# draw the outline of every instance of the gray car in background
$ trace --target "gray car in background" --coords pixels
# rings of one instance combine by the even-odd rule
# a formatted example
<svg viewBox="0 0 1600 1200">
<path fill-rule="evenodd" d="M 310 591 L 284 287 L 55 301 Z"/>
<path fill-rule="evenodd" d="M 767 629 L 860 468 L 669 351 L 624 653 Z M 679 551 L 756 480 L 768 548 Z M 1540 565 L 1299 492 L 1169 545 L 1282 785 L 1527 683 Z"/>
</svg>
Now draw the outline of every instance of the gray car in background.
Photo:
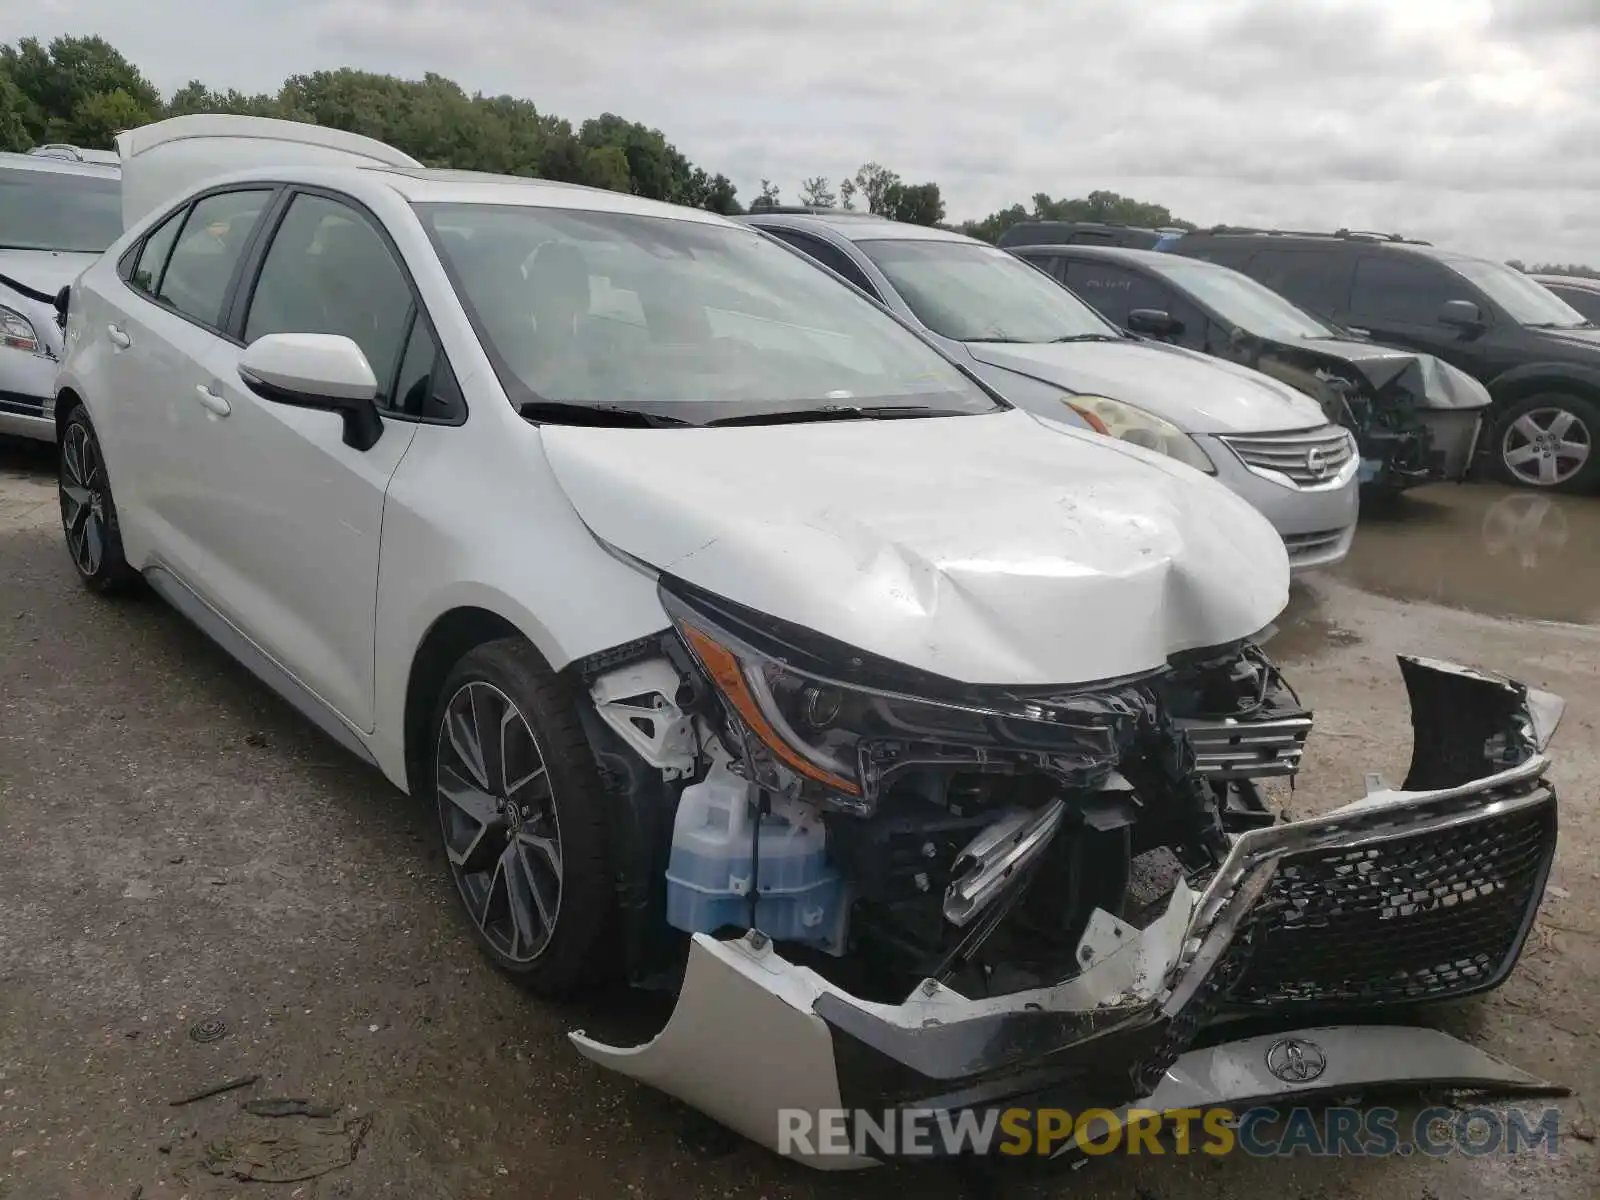
<svg viewBox="0 0 1600 1200">
<path fill-rule="evenodd" d="M 764 208 L 744 219 L 824 266 L 910 322 L 1016 405 L 1057 421 L 1075 413 L 1100 432 L 1167 454 L 1216 478 L 1263 513 L 1283 537 L 1293 571 L 1332 566 L 1347 555 L 1358 515 L 1358 456 L 1353 438 L 1304 393 L 1257 371 L 1123 332 L 1045 272 L 992 245 L 955 233 L 854 212 Z"/>
<path fill-rule="evenodd" d="M 51 153 L 0 153 L 0 434 L 55 441 L 55 423 L 43 412 L 52 395 L 63 344 L 54 306 L 59 289 L 75 280 L 122 232 L 120 169 L 107 163 L 86 161 L 82 154 Z"/>
</svg>

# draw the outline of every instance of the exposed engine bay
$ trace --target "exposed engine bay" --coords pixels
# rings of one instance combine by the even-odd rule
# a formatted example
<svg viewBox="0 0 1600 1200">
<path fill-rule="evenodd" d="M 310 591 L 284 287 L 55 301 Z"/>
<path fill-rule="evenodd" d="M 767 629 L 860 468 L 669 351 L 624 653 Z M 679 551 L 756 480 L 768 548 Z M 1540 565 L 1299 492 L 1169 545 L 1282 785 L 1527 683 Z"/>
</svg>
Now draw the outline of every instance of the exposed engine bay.
<svg viewBox="0 0 1600 1200">
<path fill-rule="evenodd" d="M 1018 990 L 1071 972 L 1080 938 L 1093 911 L 1123 912 L 1133 858 L 1166 846 L 1190 875 L 1215 869 L 1230 848 L 1228 832 L 1272 822 L 1255 780 L 1295 774 L 1312 721 L 1269 658 L 1249 642 L 1190 655 L 1157 676 L 1062 693 L 952 687 L 893 664 L 821 660 L 822 641 L 781 648 L 738 607 L 697 593 L 693 611 L 679 606 L 681 638 L 669 637 L 653 656 L 598 676 L 590 686 L 599 718 L 678 791 L 663 872 L 665 924 L 684 933 L 723 934 L 756 929 L 873 994 L 896 995 L 925 978 L 959 979 L 979 995 Z"/>
<path fill-rule="evenodd" d="M 1317 400 L 1330 420 L 1353 432 L 1364 467 L 1362 481 L 1393 492 L 1430 482 L 1462 480 L 1472 467 L 1489 398 L 1487 391 L 1467 374 L 1433 357 L 1377 348 L 1364 357 L 1350 343 L 1254 344 L 1247 339 L 1240 356 L 1252 367 L 1290 384 Z"/>
<path fill-rule="evenodd" d="M 633 981 L 678 990 L 678 1010 L 656 1041 L 623 1050 L 574 1035 L 584 1053 L 677 1095 L 771 1146 L 769 1102 L 718 1075 L 718 1055 L 821 1056 L 783 1103 L 981 1105 L 1050 1085 L 1076 1105 L 1116 1106 L 1150 1094 L 1208 1026 L 1239 1013 L 1299 1014 L 1451 998 L 1497 985 L 1512 968 L 1540 897 L 1555 843 L 1555 801 L 1541 757 L 1561 710 L 1559 699 L 1453 665 L 1402 658 L 1418 742 L 1404 790 L 1369 777 L 1367 799 L 1319 820 L 1287 823 L 1265 800 L 1262 781 L 1296 776 L 1313 720 L 1277 667 L 1251 640 L 1176 656 L 1160 672 L 1066 689 L 972 687 L 874 657 L 664 577 L 661 596 L 676 629 L 586 664 L 592 737 L 627 839 L 617 868 Z M 1159 896 L 1135 896 L 1134 868 L 1156 854 L 1171 868 Z"/>
</svg>

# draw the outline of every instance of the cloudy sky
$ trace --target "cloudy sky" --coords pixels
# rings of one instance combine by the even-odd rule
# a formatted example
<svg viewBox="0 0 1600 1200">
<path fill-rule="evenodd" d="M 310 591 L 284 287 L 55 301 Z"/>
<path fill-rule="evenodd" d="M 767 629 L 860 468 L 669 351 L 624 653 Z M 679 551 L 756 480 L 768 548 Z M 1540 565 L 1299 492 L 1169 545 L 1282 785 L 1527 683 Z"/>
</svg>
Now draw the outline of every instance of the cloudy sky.
<svg viewBox="0 0 1600 1200">
<path fill-rule="evenodd" d="M 433 69 L 473 90 L 514 93 L 574 121 L 607 110 L 657 126 L 696 163 L 731 176 L 747 201 L 765 176 L 792 198 L 802 177 L 839 176 L 874 158 L 911 180 L 939 182 L 952 219 L 981 215 L 1040 191 L 1073 197 L 1101 187 L 1165 204 L 1190 221 L 1392 230 L 1507 259 L 1600 261 L 1600 0 L 1070 0 L 497 0 L 34 0 L 17 8 L 4 36 L 100 33 L 128 54 L 165 93 L 196 77 L 215 87 L 272 90 L 287 73 L 344 65 L 414 76 Z"/>
</svg>

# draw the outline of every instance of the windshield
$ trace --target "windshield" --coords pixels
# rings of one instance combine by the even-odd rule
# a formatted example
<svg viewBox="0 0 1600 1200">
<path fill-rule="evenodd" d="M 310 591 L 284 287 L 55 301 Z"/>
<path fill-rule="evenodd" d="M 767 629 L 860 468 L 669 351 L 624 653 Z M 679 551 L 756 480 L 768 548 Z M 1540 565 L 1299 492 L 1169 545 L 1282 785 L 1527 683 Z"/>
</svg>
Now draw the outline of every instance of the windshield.
<svg viewBox="0 0 1600 1200">
<path fill-rule="evenodd" d="M 513 402 L 644 411 L 693 424 L 779 412 L 922 409 L 942 414 L 987 412 L 1002 407 L 924 342 L 855 291 L 752 229 L 684 219 L 523 206 L 430 204 L 417 207 Z"/>
<path fill-rule="evenodd" d="M 100 253 L 122 234 L 122 213 L 118 178 L 55 170 L 0 168 L 0 248 Z"/>
<path fill-rule="evenodd" d="M 1338 337 L 1331 327 L 1255 280 L 1237 271 L 1200 260 L 1174 259 L 1169 263 L 1163 263 L 1159 269 L 1160 274 L 1201 304 L 1211 309 L 1226 322 L 1258 337 L 1280 341 Z"/>
<path fill-rule="evenodd" d="M 935 333 L 962 342 L 983 341 L 1041 343 L 1078 338 L 1122 337 L 1118 330 L 1072 293 L 1007 251 L 978 243 L 949 241 L 885 239 L 861 241 L 856 244 L 876 263 L 920 321 Z"/>
<path fill-rule="evenodd" d="M 1447 266 L 1473 283 L 1500 307 L 1519 325 L 1562 328 L 1581 327 L 1590 324 L 1584 316 L 1542 285 L 1516 269 L 1493 261 L 1468 258 L 1451 258 L 1443 260 Z"/>
</svg>

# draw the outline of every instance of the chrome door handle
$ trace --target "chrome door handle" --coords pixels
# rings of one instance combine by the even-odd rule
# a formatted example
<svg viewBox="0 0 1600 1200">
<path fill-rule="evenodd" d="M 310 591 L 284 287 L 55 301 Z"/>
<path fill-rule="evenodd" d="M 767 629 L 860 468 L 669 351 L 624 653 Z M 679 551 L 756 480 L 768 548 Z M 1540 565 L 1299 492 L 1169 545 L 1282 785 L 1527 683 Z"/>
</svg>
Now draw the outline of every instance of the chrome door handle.
<svg viewBox="0 0 1600 1200">
<path fill-rule="evenodd" d="M 108 326 L 107 332 L 110 339 L 117 348 L 128 348 L 131 344 L 131 338 L 118 325 L 113 324 Z"/>
<path fill-rule="evenodd" d="M 210 412 L 221 417 L 228 416 L 231 412 L 231 406 L 227 399 L 213 391 L 207 385 L 196 385 L 196 394 L 201 404 Z"/>
</svg>

